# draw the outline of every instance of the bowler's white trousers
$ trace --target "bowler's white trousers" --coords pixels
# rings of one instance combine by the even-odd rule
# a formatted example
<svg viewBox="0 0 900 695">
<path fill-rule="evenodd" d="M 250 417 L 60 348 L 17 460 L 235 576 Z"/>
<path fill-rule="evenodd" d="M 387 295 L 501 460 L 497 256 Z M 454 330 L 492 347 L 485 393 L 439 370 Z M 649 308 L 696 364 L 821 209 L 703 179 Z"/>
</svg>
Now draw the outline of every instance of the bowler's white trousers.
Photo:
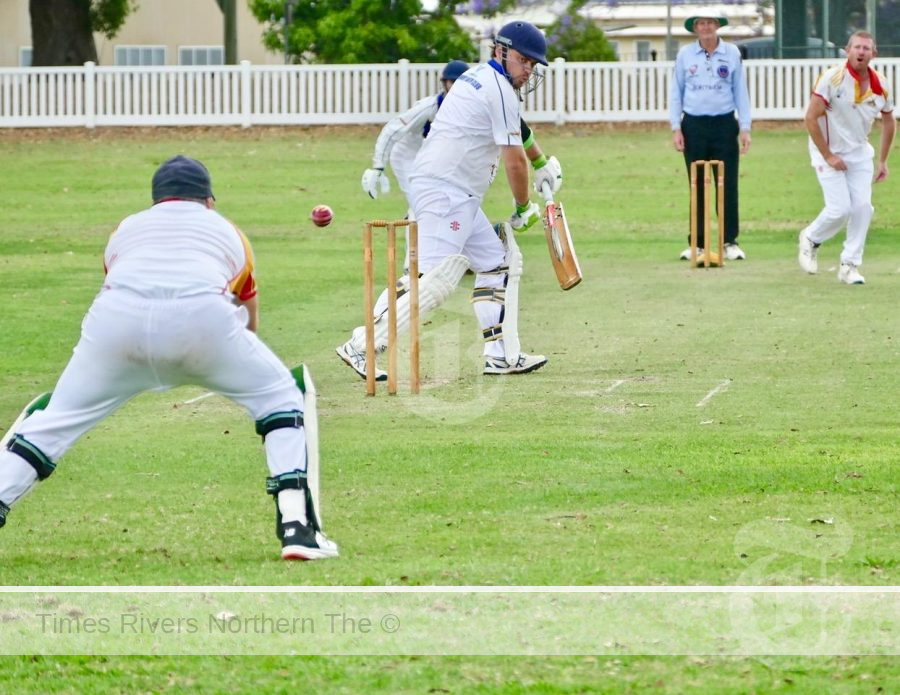
<svg viewBox="0 0 900 695">
<path fill-rule="evenodd" d="M 195 384 L 217 392 L 244 406 L 255 421 L 277 412 L 303 410 L 303 396 L 285 364 L 246 326 L 247 310 L 232 304 L 226 296 L 213 294 L 171 299 L 146 298 L 123 290 L 104 290 L 96 297 L 82 323 L 81 337 L 69 362 L 58 381 L 47 409 L 33 413 L 15 431 L 40 450 L 55 463 L 81 436 L 136 395 L 147 390 L 163 390 L 182 384 Z M 284 428 L 271 431 L 264 440 L 270 475 L 306 469 L 305 429 Z M 17 455 L 5 450 L 0 453 L 0 501 L 11 504 L 32 485 L 36 477 L 30 466 Z M 153 432 L 163 440 L 163 432 Z"/>
<path fill-rule="evenodd" d="M 848 168 L 845 172 L 836 170 L 819 158 L 814 159 L 813 163 L 823 194 L 825 206 L 818 216 L 803 232 L 814 244 L 820 244 L 835 236 L 846 224 L 847 232 L 840 258 L 842 263 L 858 266 L 862 263 L 863 253 L 868 230 L 874 211 L 871 201 L 874 166 L 870 148 L 866 158 L 844 158 Z"/>
</svg>

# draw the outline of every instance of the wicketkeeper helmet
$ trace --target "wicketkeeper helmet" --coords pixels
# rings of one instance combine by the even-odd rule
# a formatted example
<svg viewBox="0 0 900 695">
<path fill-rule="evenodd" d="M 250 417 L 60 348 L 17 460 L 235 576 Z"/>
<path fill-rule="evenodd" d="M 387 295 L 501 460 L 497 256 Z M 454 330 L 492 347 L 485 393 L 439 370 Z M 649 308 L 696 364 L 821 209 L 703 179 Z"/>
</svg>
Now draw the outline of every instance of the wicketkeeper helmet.
<svg viewBox="0 0 900 695">
<path fill-rule="evenodd" d="M 440 79 L 442 81 L 455 81 L 464 73 L 469 69 L 469 65 L 465 62 L 461 60 L 452 60 L 447 63 L 442 72 Z"/>
</svg>

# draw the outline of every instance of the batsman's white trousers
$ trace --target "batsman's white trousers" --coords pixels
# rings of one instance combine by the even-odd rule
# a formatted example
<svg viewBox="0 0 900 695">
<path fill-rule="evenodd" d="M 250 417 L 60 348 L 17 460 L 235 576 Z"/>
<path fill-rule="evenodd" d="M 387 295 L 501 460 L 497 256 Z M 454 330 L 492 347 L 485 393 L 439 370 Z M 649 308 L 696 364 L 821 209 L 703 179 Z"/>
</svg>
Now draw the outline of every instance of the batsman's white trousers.
<svg viewBox="0 0 900 695">
<path fill-rule="evenodd" d="M 405 179 L 403 188 L 411 205 L 409 218 L 417 220 L 418 232 L 419 272 L 423 274 L 433 268 L 449 255 L 466 255 L 473 271 L 491 270 L 503 264 L 505 249 L 486 216 L 480 208 L 480 200 L 451 187 L 441 181 L 421 178 L 414 184 Z M 374 314 L 377 319 L 387 310 L 387 291 L 383 290 L 374 305 Z M 414 196 L 419 196 L 424 206 L 426 218 L 420 220 Z M 408 233 L 407 229 L 407 250 L 403 268 L 408 269 Z M 401 175 L 395 167 L 395 172 L 399 182 Z"/>
<path fill-rule="evenodd" d="M 286 366 L 255 334 L 246 328 L 247 312 L 219 294 L 170 299 L 145 298 L 123 290 L 104 290 L 97 296 L 83 321 L 81 335 L 72 357 L 56 384 L 48 407 L 27 418 L 16 431 L 55 462 L 82 435 L 137 394 L 150 390 L 163 390 L 182 384 L 194 384 L 218 392 L 245 407 L 255 421 L 276 412 L 303 410 L 303 396 Z M 264 441 L 271 475 L 306 469 L 304 429 L 285 428 L 272 431 Z M 15 454 L 0 451 L 0 468 L 4 467 Z"/>
<path fill-rule="evenodd" d="M 419 230 L 419 262 L 420 272 L 427 272 L 449 255 L 462 254 L 468 259 L 472 270 L 476 273 L 490 271 L 503 264 L 506 250 L 480 206 L 481 200 L 449 185 L 445 182 L 433 179 L 417 177 L 410 182 L 410 195 Z"/>
<path fill-rule="evenodd" d="M 498 289 L 506 286 L 507 275 L 490 272 L 504 265 L 507 250 L 480 206 L 481 200 L 442 181 L 417 176 L 410 183 L 410 194 L 419 232 L 419 265 L 421 273 L 427 272 L 448 256 L 457 254 L 465 256 L 476 275 L 476 287 Z M 480 326 L 484 330 L 499 326 L 504 305 L 493 302 L 476 302 L 473 307 Z M 486 340 L 483 354 L 493 357 L 504 357 L 504 340 Z"/>
<path fill-rule="evenodd" d="M 822 161 L 814 161 L 813 165 L 823 193 L 825 206 L 816 218 L 803 232 L 813 243 L 820 244 L 833 237 L 846 225 L 847 232 L 840 258 L 841 262 L 858 266 L 862 263 L 863 253 L 868 230 L 874 211 L 871 201 L 874 166 L 872 158 L 844 160 L 848 168 L 845 172 L 836 170 Z"/>
</svg>

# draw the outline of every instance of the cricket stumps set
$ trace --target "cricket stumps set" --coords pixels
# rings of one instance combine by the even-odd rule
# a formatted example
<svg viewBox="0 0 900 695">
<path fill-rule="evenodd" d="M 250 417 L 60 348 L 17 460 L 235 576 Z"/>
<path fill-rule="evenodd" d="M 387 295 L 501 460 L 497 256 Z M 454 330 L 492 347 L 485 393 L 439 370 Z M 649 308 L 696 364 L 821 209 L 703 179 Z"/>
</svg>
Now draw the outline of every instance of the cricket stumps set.
<svg viewBox="0 0 900 695">
<path fill-rule="evenodd" d="M 724 220 L 725 195 L 724 188 L 725 166 L 722 160 L 696 160 L 691 162 L 690 171 L 690 263 L 692 268 L 701 265 L 707 268 L 724 266 Z M 702 172 L 703 185 L 703 213 L 705 240 L 705 247 L 702 256 L 698 257 L 698 187 Z M 716 179 L 717 216 L 718 229 L 717 242 L 717 253 L 711 250 L 711 208 L 712 184 L 714 175 Z"/>
<path fill-rule="evenodd" d="M 363 232 L 364 284 L 364 302 L 367 376 L 366 380 L 366 394 L 374 396 L 376 392 L 375 369 L 377 352 L 375 342 L 375 307 L 374 229 L 386 229 L 387 284 L 387 318 L 388 323 L 387 340 L 387 392 L 392 395 L 397 393 L 398 360 L 397 355 L 397 302 L 398 298 L 397 279 L 397 250 L 396 237 L 398 228 L 405 228 L 408 233 L 407 247 L 408 251 L 410 363 L 409 383 L 411 393 L 418 394 L 420 385 L 419 366 L 419 283 L 418 260 L 418 230 L 416 221 L 403 219 L 394 221 L 373 220 L 364 224 Z"/>
</svg>

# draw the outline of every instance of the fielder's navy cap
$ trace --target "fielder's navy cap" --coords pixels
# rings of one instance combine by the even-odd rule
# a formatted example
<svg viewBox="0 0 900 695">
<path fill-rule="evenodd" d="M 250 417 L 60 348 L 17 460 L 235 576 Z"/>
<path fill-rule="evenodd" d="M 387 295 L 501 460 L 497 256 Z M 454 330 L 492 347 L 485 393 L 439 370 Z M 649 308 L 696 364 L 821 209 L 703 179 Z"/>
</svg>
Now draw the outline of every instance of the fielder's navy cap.
<svg viewBox="0 0 900 695">
<path fill-rule="evenodd" d="M 154 203 L 167 198 L 178 198 L 199 199 L 214 198 L 211 187 L 211 181 L 209 173 L 205 166 L 197 160 L 181 155 L 177 155 L 164 162 L 156 171 L 152 180 L 152 198 Z"/>
</svg>

